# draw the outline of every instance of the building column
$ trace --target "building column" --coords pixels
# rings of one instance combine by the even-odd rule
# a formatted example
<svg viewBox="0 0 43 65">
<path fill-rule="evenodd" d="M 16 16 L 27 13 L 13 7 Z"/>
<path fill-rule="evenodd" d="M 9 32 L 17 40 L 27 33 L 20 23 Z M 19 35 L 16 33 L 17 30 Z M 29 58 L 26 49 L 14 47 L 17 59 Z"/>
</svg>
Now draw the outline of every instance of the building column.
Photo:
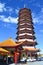
<svg viewBox="0 0 43 65">
<path fill-rule="evenodd" d="M 32 60 L 32 52 L 30 52 L 30 57 Z"/>
<path fill-rule="evenodd" d="M 37 53 L 34 54 L 35 58 L 37 58 Z"/>
<path fill-rule="evenodd" d="M 26 50 L 26 60 L 28 57 L 28 52 Z"/>
</svg>

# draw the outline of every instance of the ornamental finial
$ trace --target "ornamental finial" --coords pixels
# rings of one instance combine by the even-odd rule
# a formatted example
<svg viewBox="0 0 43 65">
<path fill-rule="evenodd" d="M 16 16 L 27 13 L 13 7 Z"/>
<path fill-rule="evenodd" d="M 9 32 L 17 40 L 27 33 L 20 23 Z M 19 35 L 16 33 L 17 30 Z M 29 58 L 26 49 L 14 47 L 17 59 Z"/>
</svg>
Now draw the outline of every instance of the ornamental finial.
<svg viewBox="0 0 43 65">
<path fill-rule="evenodd" d="M 26 4 L 24 4 L 24 9 L 26 6 Z"/>
</svg>

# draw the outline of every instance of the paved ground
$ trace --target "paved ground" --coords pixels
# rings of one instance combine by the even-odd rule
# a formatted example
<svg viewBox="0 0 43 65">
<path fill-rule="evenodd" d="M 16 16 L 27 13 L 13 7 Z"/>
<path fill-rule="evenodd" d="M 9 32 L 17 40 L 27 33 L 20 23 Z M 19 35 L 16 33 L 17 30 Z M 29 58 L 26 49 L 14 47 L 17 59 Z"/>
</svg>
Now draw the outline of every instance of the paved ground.
<svg viewBox="0 0 43 65">
<path fill-rule="evenodd" d="M 38 61 L 34 62 L 30 62 L 24 63 L 17 64 L 11 63 L 13 64 L 7 64 L 4 62 L 0 62 L 0 65 L 43 65 L 43 61 Z"/>
<path fill-rule="evenodd" d="M 0 65 L 9 65 L 4 62 L 0 62 Z"/>
<path fill-rule="evenodd" d="M 13 64 L 15 63 L 9 65 L 43 65 L 43 61 L 37 61 L 35 62 L 28 62 L 24 64 Z"/>
</svg>

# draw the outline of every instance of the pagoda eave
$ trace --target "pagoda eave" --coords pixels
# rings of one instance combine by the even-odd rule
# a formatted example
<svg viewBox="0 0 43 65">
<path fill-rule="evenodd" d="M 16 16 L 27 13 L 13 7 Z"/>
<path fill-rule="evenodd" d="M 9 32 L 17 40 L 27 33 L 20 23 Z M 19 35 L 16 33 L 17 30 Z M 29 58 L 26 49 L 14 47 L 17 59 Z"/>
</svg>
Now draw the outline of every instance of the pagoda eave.
<svg viewBox="0 0 43 65">
<path fill-rule="evenodd" d="M 23 35 L 21 36 L 17 36 L 16 38 L 17 40 L 22 39 L 26 39 L 24 38 L 28 39 L 32 39 L 34 40 L 37 39 L 33 36 L 27 35 Z"/>
<path fill-rule="evenodd" d="M 26 28 L 24 27 L 29 28 L 35 29 L 34 28 L 34 27 L 30 25 L 25 25 L 21 26 L 18 26 L 17 29 Z"/>
<path fill-rule="evenodd" d="M 24 48 L 24 51 L 33 52 L 39 52 L 41 50 L 34 48 L 30 48 L 32 47 L 28 48 Z"/>
<path fill-rule="evenodd" d="M 32 33 L 32 31 L 24 30 L 22 31 L 18 31 L 16 34 L 28 33 L 29 33 L 32 34 L 30 33 L 35 34 L 34 30 Z"/>
<path fill-rule="evenodd" d="M 26 13 L 30 13 L 31 15 L 31 10 L 26 8 L 22 8 L 19 12 L 19 14 Z"/>
<path fill-rule="evenodd" d="M 26 46 L 35 46 L 36 45 L 35 42 L 27 41 L 24 41 L 23 40 L 21 45 Z M 21 42 L 19 42 L 17 43 L 21 43 Z"/>
</svg>

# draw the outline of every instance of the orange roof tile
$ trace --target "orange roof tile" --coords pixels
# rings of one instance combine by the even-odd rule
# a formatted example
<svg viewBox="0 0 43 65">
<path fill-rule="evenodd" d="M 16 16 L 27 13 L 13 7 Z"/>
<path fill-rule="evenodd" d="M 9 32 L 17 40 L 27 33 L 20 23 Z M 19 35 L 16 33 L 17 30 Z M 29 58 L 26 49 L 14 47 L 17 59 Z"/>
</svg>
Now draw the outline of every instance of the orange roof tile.
<svg viewBox="0 0 43 65">
<path fill-rule="evenodd" d="M 2 48 L 0 48 L 0 52 L 4 52 L 7 53 L 10 52 Z"/>
<path fill-rule="evenodd" d="M 17 43 L 15 42 L 11 39 L 9 39 L 5 41 L 0 43 L 0 47 L 11 47 L 18 46 L 22 43 L 19 44 L 15 44 Z"/>
</svg>

